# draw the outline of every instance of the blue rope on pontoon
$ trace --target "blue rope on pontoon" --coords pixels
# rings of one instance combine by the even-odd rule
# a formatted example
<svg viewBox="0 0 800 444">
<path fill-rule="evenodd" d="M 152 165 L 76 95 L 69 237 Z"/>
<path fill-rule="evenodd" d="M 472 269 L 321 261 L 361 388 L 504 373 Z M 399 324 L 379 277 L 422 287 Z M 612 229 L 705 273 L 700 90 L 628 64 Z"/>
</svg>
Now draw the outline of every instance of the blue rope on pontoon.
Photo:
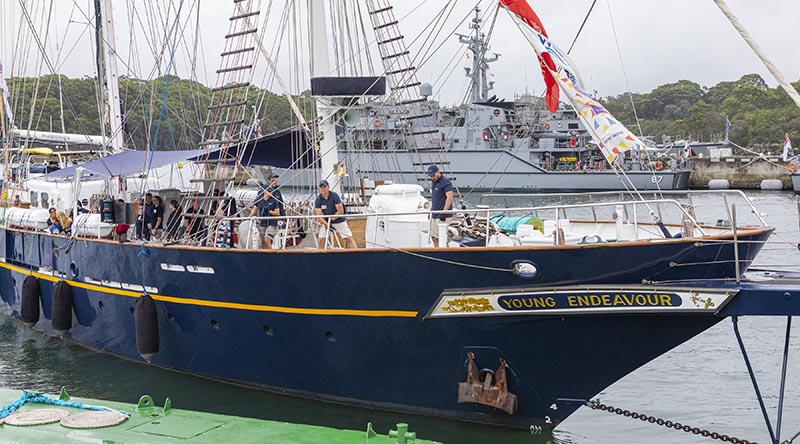
<svg viewBox="0 0 800 444">
<path fill-rule="evenodd" d="M 126 412 L 102 407 L 87 405 L 81 402 L 73 401 L 66 401 L 55 398 L 52 398 L 40 393 L 28 392 L 24 392 L 24 394 L 17 400 L 7 404 L 0 409 L 0 419 L 3 419 L 20 408 L 26 403 L 34 403 L 76 408 L 88 410 L 101 411 L 106 411 L 108 410 L 117 412 L 127 416 L 131 416 Z"/>
</svg>

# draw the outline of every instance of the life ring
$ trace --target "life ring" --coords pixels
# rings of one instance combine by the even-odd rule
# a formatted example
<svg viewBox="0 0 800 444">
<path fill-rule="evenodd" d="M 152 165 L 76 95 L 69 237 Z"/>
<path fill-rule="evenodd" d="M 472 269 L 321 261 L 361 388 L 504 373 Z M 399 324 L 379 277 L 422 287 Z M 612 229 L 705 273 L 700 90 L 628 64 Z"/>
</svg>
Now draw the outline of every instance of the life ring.
<svg viewBox="0 0 800 444">
<path fill-rule="evenodd" d="M 654 170 L 659 171 L 660 171 L 664 168 L 664 164 L 660 161 L 656 161 L 653 165 Z"/>
<path fill-rule="evenodd" d="M 549 123 L 544 123 L 543 128 L 545 129 L 549 129 L 550 127 Z"/>
<path fill-rule="evenodd" d="M 376 127 L 379 127 L 384 124 L 383 123 L 380 119 L 376 119 L 373 121 L 373 125 Z"/>
<path fill-rule="evenodd" d="M 794 173 L 797 172 L 798 168 L 797 164 L 793 163 L 789 163 L 791 164 L 788 164 L 787 168 L 790 173 Z"/>
</svg>

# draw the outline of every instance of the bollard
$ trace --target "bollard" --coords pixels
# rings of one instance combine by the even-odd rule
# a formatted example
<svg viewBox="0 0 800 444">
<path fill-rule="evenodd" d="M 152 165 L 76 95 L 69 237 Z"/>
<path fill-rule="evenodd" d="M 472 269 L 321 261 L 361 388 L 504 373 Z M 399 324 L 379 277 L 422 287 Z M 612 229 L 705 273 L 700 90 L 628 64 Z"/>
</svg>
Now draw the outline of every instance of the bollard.
<svg viewBox="0 0 800 444">
<path fill-rule="evenodd" d="M 389 430 L 389 438 L 397 438 L 396 444 L 406 444 L 412 442 L 416 439 L 416 432 L 408 432 L 408 427 L 409 427 L 407 423 L 398 423 L 396 426 L 398 430 Z"/>
</svg>

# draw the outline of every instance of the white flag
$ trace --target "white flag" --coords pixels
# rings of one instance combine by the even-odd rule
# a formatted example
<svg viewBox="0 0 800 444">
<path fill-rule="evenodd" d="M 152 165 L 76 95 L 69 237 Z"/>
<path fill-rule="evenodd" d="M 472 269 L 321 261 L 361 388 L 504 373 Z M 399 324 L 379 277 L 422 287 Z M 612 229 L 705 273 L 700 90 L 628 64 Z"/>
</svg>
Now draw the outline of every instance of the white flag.
<svg viewBox="0 0 800 444">
<path fill-rule="evenodd" d="M 783 161 L 789 161 L 790 158 L 793 157 L 793 153 L 790 140 L 788 134 L 786 132 L 785 137 L 783 151 Z"/>
<path fill-rule="evenodd" d="M 690 143 L 691 145 L 691 139 L 687 139 L 684 146 L 684 147 L 681 158 L 685 159 L 689 159 L 691 156 L 691 148 Z"/>
<path fill-rule="evenodd" d="M 4 78 L 2 63 L 0 63 L 0 91 L 2 91 L 3 98 L 7 115 L 12 126 L 14 121 L 13 113 L 8 101 L 8 88 Z"/>
</svg>

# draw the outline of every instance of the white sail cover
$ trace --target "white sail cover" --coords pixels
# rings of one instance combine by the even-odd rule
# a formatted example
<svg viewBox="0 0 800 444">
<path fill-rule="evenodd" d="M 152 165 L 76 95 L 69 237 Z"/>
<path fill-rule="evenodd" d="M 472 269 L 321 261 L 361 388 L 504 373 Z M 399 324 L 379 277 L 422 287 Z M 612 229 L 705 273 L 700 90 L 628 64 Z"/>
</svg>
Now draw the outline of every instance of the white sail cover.
<svg viewBox="0 0 800 444">
<path fill-rule="evenodd" d="M 547 37 L 530 26 L 524 18 L 518 15 L 525 10 L 518 9 L 509 4 L 500 2 L 508 11 L 531 45 L 539 58 L 548 53 L 555 64 L 555 70 L 548 66 L 548 70 L 583 122 L 587 129 L 599 146 L 608 162 L 612 164 L 618 155 L 635 148 L 643 150 L 648 148 L 640 139 L 633 134 L 596 100 L 580 87 L 574 70 L 570 65 L 567 58 Z M 525 2 L 516 1 L 508 3 L 520 4 Z"/>
</svg>

